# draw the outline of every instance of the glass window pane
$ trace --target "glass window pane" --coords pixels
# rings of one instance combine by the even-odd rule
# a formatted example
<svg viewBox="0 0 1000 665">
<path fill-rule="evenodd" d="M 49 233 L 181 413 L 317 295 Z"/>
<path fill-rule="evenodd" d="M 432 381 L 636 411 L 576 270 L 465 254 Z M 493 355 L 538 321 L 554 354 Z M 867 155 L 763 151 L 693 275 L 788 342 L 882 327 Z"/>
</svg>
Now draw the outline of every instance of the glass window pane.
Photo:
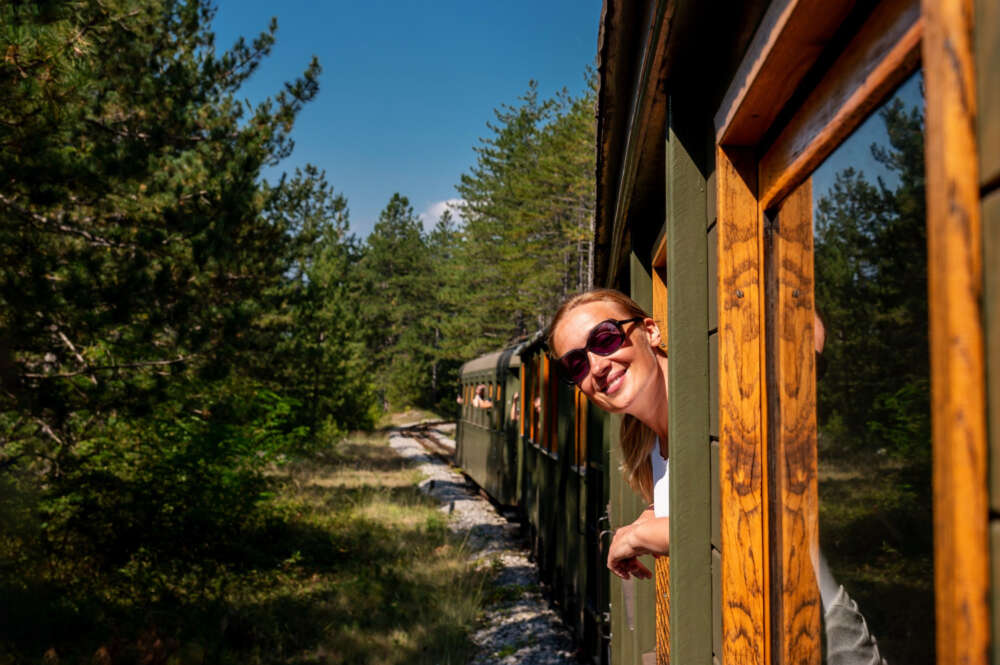
<svg viewBox="0 0 1000 665">
<path fill-rule="evenodd" d="M 888 663 L 934 663 L 934 630 L 928 344 L 922 76 L 916 73 L 812 175 L 816 312 L 817 316 L 817 370 L 819 522 L 820 546 L 829 568 L 821 566 L 819 580 L 827 622 L 827 650 L 839 639 L 830 632 L 838 628 L 836 597 L 840 584 L 855 602 Z"/>
</svg>

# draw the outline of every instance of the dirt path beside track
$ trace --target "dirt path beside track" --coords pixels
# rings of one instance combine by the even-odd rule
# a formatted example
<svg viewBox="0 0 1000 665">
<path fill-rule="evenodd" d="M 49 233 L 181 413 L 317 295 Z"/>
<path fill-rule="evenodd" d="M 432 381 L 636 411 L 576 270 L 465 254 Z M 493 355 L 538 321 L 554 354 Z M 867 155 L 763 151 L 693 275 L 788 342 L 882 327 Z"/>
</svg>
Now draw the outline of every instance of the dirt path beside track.
<svg viewBox="0 0 1000 665">
<path fill-rule="evenodd" d="M 441 510 L 450 514 L 450 529 L 465 536 L 470 554 L 478 565 L 493 567 L 497 572 L 494 588 L 487 590 L 487 609 L 481 628 L 471 636 L 478 649 L 471 665 L 569 665 L 577 662 L 573 656 L 575 646 L 569 632 L 541 594 L 537 569 L 529 559 L 516 523 L 507 520 L 459 473 L 438 457 L 429 453 L 405 427 L 390 434 L 390 446 L 402 456 L 414 462 L 426 478 L 419 486 L 422 490 L 442 502 Z M 427 430 L 442 446 L 454 448 L 454 443 L 445 435 L 446 427 L 434 427 Z"/>
</svg>

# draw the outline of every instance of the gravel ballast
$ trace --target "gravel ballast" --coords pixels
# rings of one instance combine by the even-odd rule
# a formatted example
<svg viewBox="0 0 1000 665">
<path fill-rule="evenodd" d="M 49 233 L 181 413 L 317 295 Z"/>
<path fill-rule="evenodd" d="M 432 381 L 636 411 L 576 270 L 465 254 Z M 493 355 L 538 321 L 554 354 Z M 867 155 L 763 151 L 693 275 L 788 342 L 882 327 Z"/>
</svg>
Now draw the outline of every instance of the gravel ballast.
<svg viewBox="0 0 1000 665">
<path fill-rule="evenodd" d="M 519 536 L 519 526 L 499 515 L 490 502 L 478 494 L 478 489 L 440 459 L 430 454 L 402 428 L 390 434 L 389 444 L 397 453 L 413 462 L 425 477 L 419 488 L 442 502 L 441 510 L 450 514 L 449 527 L 464 538 L 472 557 L 480 565 L 497 569 L 495 587 L 489 595 L 498 599 L 487 607 L 482 626 L 471 637 L 478 650 L 471 665 L 569 665 L 577 662 L 573 656 L 575 646 L 569 631 L 541 594 L 538 572 Z M 439 432 L 431 432 L 441 442 L 454 448 L 454 442 L 447 439 Z"/>
</svg>

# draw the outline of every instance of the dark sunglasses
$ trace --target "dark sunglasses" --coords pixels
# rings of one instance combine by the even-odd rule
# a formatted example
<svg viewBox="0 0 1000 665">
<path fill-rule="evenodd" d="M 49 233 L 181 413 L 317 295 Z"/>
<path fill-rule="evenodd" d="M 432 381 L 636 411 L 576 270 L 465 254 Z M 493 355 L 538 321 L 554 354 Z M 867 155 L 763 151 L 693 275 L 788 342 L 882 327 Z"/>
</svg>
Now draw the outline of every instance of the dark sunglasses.
<svg viewBox="0 0 1000 665">
<path fill-rule="evenodd" d="M 574 349 L 561 356 L 557 361 L 561 369 L 561 375 L 568 382 L 579 385 L 589 372 L 590 368 L 588 351 L 601 356 L 607 356 L 620 349 L 626 338 L 623 326 L 628 323 L 642 321 L 645 317 L 634 317 L 629 319 L 621 320 L 608 319 L 597 324 L 593 327 L 588 335 L 585 347 Z"/>
</svg>

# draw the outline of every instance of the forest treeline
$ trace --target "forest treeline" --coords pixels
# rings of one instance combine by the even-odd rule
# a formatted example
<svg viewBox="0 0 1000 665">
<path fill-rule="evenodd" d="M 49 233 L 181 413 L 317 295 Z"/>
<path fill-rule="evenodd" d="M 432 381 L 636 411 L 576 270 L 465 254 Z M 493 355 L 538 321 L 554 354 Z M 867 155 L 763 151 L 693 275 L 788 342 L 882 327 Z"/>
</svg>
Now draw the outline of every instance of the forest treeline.
<svg viewBox="0 0 1000 665">
<path fill-rule="evenodd" d="M 218 49 L 211 30 L 212 6 L 202 0 L 82 0 L 74 2 L 4 3 L 0 9 L 2 109 L 0 113 L 0 382 L 0 587 L 36 598 L 46 588 L 66 612 L 81 612 L 81 597 L 160 599 L 178 592 L 179 579 L 208 594 L 217 571 L 242 565 L 284 518 L 272 509 L 267 473 L 278 462 L 315 453 L 352 429 L 372 429 L 385 407 L 454 408 L 457 370 L 462 361 L 538 329 L 541 313 L 568 292 L 589 285 L 593 210 L 594 92 L 542 99 L 533 83 L 513 105 L 501 106 L 477 149 L 476 163 L 456 186 L 463 202 L 427 232 L 403 193 L 392 196 L 366 240 L 351 233 L 348 199 L 313 165 L 268 182 L 260 174 L 290 155 L 295 117 L 318 93 L 321 68 L 315 59 L 273 96 L 255 106 L 241 100 L 240 87 L 268 55 L 275 40 L 276 22 L 256 38 Z"/>
</svg>

